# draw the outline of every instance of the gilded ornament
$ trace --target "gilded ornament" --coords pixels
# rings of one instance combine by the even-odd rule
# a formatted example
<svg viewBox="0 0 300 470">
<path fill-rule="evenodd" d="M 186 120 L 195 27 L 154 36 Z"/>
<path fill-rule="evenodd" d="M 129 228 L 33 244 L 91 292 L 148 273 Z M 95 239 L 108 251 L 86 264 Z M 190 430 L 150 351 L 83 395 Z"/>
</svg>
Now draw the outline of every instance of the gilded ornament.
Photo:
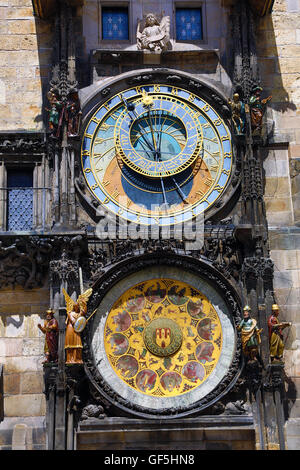
<svg viewBox="0 0 300 470">
<path fill-rule="evenodd" d="M 79 296 L 76 303 L 68 294 L 63 287 L 63 293 L 65 298 L 67 314 L 66 323 L 65 343 L 66 359 L 66 363 L 72 364 L 75 363 L 82 363 L 82 343 L 80 335 L 75 329 L 75 325 L 78 320 L 86 315 L 87 309 L 87 303 L 89 298 L 92 293 L 92 289 L 91 288 L 87 290 Z"/>
<path fill-rule="evenodd" d="M 144 334 L 144 342 L 147 349 L 155 355 L 162 357 L 166 357 L 171 355 L 178 351 L 182 343 L 183 335 L 181 330 L 178 324 L 174 321 L 169 318 L 160 317 L 160 318 L 155 319 L 146 326 Z"/>
<path fill-rule="evenodd" d="M 136 285 L 124 292 L 114 305 L 107 317 L 104 329 L 105 347 L 107 357 L 111 366 L 120 379 L 133 389 L 145 394 L 159 397 L 170 396 L 175 396 L 187 393 L 207 380 L 217 364 L 221 353 L 222 337 L 222 330 L 219 318 L 211 302 L 201 293 L 184 282 L 170 279 L 154 279 Z"/>
<path fill-rule="evenodd" d="M 284 341 L 283 332 L 284 329 L 291 326 L 293 324 L 289 322 L 279 322 L 278 318 L 280 311 L 278 304 L 272 304 L 272 313 L 268 319 L 269 338 L 270 356 L 271 362 L 283 362 L 283 354 L 285 345 Z"/>
</svg>

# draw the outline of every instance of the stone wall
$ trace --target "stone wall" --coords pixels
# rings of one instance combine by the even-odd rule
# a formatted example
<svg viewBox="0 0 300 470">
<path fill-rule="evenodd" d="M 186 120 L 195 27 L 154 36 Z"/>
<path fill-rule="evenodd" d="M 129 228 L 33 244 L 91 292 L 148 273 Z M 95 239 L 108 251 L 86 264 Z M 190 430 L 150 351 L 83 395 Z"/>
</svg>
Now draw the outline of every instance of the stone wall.
<svg viewBox="0 0 300 470">
<path fill-rule="evenodd" d="M 230 92 L 231 84 L 228 69 L 228 62 L 232 59 L 228 52 L 231 33 L 230 20 L 230 8 L 232 1 L 207 0 L 202 2 L 203 20 L 203 41 L 176 41 L 175 14 L 176 6 L 173 2 L 164 0 L 155 0 L 151 2 L 141 0 L 131 2 L 129 10 L 129 18 L 132 18 L 129 29 L 129 41 L 112 41 L 102 40 L 101 31 L 101 2 L 97 0 L 86 0 L 81 11 L 82 16 L 83 54 L 86 62 L 89 58 L 91 51 L 99 50 L 136 51 L 137 47 L 136 35 L 138 22 L 150 12 L 156 14 L 160 19 L 161 15 L 170 17 L 170 51 L 176 51 L 176 57 L 170 53 L 163 55 L 161 61 L 159 57 L 154 55 L 149 56 L 145 55 L 143 59 L 130 58 L 128 62 L 121 63 L 110 58 L 108 65 L 101 59 L 96 74 L 94 65 L 97 60 L 97 56 L 94 52 L 91 56 L 92 66 L 91 76 L 93 76 L 94 81 L 98 81 L 104 77 L 117 75 L 127 71 L 159 64 L 163 66 L 193 74 L 199 78 L 207 78 L 218 82 Z M 189 0 L 178 1 L 178 6 L 191 6 Z M 125 57 L 121 53 L 120 58 Z"/>
<path fill-rule="evenodd" d="M 49 289 L 35 289 L 25 292 L 21 288 L 13 290 L 2 289 L 0 293 L 0 362 L 4 368 L 4 420 L 0 425 L 0 449 L 10 449 L 15 439 L 18 443 L 16 449 L 22 441 L 26 448 L 43 448 L 45 444 L 45 435 L 43 431 L 35 433 L 35 428 L 43 428 L 45 409 L 45 397 L 43 393 L 43 368 L 42 368 L 44 344 L 45 337 L 37 326 L 38 322 L 43 324 L 44 311 L 48 308 L 49 298 Z"/>
<path fill-rule="evenodd" d="M 48 83 L 51 63 L 53 28 L 51 22 L 34 17 L 32 4 L 31 0 L 2 0 L 0 8 L 0 111 L 1 119 L 0 130 L 16 130 L 20 129 L 31 130 L 39 130 L 43 128 L 42 94 L 43 85 Z"/>
<path fill-rule="evenodd" d="M 298 228 L 300 219 L 300 148 L 300 0 L 275 0 L 272 14 L 258 20 L 257 27 L 258 51 L 264 96 L 273 95 L 268 112 L 269 124 L 274 120 L 274 127 L 271 131 L 269 148 L 264 162 L 265 178 L 265 199 L 269 228 L 271 256 L 275 265 L 275 276 L 274 281 L 276 302 L 281 306 L 281 320 L 294 322 L 286 342 L 285 358 L 287 379 L 286 388 L 289 398 L 289 419 L 286 425 L 287 444 L 289 449 L 300 449 L 300 421 L 299 416 L 300 394 L 300 319 L 299 314 L 300 292 L 300 229 Z M 284 331 L 285 338 L 289 330 Z"/>
</svg>

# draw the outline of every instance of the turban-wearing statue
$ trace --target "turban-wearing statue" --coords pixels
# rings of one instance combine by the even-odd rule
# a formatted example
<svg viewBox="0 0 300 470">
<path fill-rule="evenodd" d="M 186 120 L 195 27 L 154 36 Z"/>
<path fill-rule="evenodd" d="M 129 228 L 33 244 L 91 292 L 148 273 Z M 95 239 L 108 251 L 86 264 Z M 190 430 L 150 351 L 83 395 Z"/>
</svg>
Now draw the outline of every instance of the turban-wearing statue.
<svg viewBox="0 0 300 470">
<path fill-rule="evenodd" d="M 272 313 L 268 320 L 269 336 L 270 354 L 271 362 L 276 361 L 282 362 L 284 347 L 283 335 L 282 330 L 289 326 L 291 326 L 291 322 L 285 322 L 281 323 L 278 321 L 279 309 L 278 304 L 272 304 Z"/>
<path fill-rule="evenodd" d="M 144 49 L 148 50 L 152 52 L 160 52 L 167 49 L 170 37 L 170 18 L 166 16 L 161 19 L 160 23 L 157 18 L 152 12 L 146 15 L 144 27 L 142 30 L 142 21 L 140 20 L 138 21 L 137 34 L 137 43 L 138 49 Z"/>
</svg>

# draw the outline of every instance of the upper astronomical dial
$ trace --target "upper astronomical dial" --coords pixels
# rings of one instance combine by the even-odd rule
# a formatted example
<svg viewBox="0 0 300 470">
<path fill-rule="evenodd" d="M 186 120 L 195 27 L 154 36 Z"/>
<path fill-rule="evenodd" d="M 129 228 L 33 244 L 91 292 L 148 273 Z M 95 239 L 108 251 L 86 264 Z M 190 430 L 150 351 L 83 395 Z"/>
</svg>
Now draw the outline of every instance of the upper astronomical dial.
<svg viewBox="0 0 300 470">
<path fill-rule="evenodd" d="M 202 98 L 184 89 L 160 84 L 155 84 L 127 89 L 113 96 L 95 110 L 86 127 L 82 144 L 82 169 L 88 185 L 95 198 L 109 210 L 122 218 L 139 224 L 164 226 L 185 222 L 203 213 L 219 199 L 228 184 L 232 168 L 232 154 L 230 133 L 225 123 L 214 109 Z"/>
</svg>

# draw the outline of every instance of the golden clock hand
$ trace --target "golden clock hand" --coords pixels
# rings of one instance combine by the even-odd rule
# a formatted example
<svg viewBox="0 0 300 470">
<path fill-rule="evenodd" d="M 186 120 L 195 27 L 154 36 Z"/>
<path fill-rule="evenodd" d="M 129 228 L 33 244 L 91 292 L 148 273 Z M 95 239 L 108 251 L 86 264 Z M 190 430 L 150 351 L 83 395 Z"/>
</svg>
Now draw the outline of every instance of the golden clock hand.
<svg viewBox="0 0 300 470">
<path fill-rule="evenodd" d="M 189 204 L 188 203 L 186 200 L 187 196 L 185 195 L 176 181 L 174 177 L 171 176 L 171 178 L 176 187 L 177 190 L 182 199 L 185 204 Z"/>
<path fill-rule="evenodd" d="M 152 137 L 152 139 L 155 151 L 157 151 L 157 149 L 154 133 L 152 122 L 151 116 L 150 113 L 150 109 L 148 109 L 148 113 L 150 126 Z"/>
<path fill-rule="evenodd" d="M 135 105 L 133 102 L 129 103 L 121 94 L 121 98 L 126 107 L 126 108 L 128 112 L 132 112 L 135 118 L 136 118 L 136 122 L 138 127 L 139 128 L 141 137 L 142 137 L 152 152 L 155 152 L 155 149 L 153 149 L 151 143 L 147 140 L 142 131 L 143 131 L 143 129 L 140 125 L 138 121 L 138 117 L 135 111 Z"/>
</svg>

